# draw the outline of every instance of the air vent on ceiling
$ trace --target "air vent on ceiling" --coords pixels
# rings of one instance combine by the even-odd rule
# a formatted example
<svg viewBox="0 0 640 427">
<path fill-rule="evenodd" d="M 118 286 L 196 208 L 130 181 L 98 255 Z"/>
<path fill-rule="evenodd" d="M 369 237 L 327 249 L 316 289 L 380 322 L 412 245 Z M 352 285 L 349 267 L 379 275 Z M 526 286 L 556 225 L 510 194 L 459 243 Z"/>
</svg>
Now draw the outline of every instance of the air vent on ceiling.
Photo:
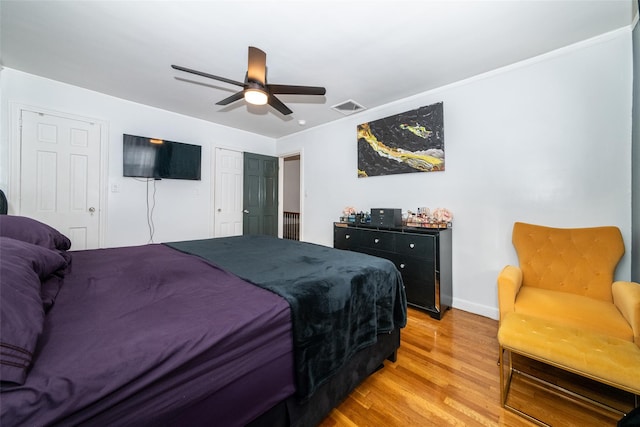
<svg viewBox="0 0 640 427">
<path fill-rule="evenodd" d="M 366 109 L 362 105 L 352 100 L 349 100 L 333 106 L 331 108 L 345 115 L 349 115 L 360 111 Z"/>
</svg>

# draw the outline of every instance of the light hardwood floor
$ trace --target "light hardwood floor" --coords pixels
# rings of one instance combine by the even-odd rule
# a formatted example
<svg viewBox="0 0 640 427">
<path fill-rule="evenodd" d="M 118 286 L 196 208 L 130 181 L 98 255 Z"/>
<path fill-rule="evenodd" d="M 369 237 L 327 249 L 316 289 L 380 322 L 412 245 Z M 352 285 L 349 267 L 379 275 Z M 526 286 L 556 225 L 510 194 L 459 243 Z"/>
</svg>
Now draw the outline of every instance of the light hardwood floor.
<svg viewBox="0 0 640 427">
<path fill-rule="evenodd" d="M 425 313 L 409 308 L 408 326 L 402 331 L 402 340 L 396 363 L 386 362 L 385 367 L 368 378 L 338 407 L 321 423 L 320 427 L 407 426 L 530 426 L 534 424 L 500 407 L 500 401 L 497 332 L 497 321 L 455 309 L 449 310 L 440 321 L 432 319 Z M 514 378 L 509 400 L 511 405 L 522 408 L 555 426 L 615 426 L 621 415 L 580 404 L 542 388 L 523 377 Z M 575 385 L 625 411 L 633 408 L 633 397 L 629 394 L 582 380 L 525 359 L 517 359 L 513 361 L 521 369 L 541 375 L 556 383 Z"/>
</svg>

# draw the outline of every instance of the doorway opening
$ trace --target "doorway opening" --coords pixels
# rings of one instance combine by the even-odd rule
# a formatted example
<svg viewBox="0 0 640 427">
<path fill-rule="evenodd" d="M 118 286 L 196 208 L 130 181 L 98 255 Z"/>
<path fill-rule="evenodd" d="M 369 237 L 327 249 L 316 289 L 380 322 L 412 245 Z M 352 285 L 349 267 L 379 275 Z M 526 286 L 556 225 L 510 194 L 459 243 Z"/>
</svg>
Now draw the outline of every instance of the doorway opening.
<svg viewBox="0 0 640 427">
<path fill-rule="evenodd" d="M 282 230 L 284 239 L 296 240 L 300 240 L 300 222 L 301 218 L 300 199 L 300 154 L 284 157 L 283 178 L 283 223 Z"/>
</svg>

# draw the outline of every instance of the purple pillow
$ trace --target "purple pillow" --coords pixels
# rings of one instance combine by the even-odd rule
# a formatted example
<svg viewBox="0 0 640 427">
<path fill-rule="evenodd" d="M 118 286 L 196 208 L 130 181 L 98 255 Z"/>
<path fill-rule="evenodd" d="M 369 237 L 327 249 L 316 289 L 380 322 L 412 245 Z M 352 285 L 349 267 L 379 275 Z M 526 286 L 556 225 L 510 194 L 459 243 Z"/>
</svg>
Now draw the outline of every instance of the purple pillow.
<svg viewBox="0 0 640 427">
<path fill-rule="evenodd" d="M 59 271 L 42 281 L 41 289 L 40 294 L 43 306 L 46 314 L 50 310 L 53 305 L 61 287 L 64 281 L 62 275 Z"/>
<path fill-rule="evenodd" d="M 66 267 L 66 261 L 58 252 L 39 246 L 6 237 L 0 237 L 0 304 L 0 382 L 7 383 L 23 384 L 32 361 L 34 351 L 44 323 L 44 310 L 41 295 L 41 283 L 54 273 Z"/>
<path fill-rule="evenodd" d="M 70 249 L 71 243 L 69 239 L 57 230 L 49 226 L 34 219 L 26 217 L 9 215 L 0 215 L 0 237 L 7 237 L 45 247 L 51 249 L 65 251 Z"/>
</svg>

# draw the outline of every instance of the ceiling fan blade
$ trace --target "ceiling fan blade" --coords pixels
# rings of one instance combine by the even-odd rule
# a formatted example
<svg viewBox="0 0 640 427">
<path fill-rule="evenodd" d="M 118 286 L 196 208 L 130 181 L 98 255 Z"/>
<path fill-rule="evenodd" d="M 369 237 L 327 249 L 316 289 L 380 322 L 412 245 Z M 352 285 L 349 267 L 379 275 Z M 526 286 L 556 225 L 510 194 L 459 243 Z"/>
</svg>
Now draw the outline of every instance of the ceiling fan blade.
<svg viewBox="0 0 640 427">
<path fill-rule="evenodd" d="M 259 82 L 263 87 L 266 83 L 266 53 L 258 48 L 250 46 L 248 56 L 248 65 L 247 78 L 252 81 Z"/>
<path fill-rule="evenodd" d="M 288 94 L 311 95 L 325 95 L 326 91 L 325 87 L 303 86 L 287 85 L 269 84 L 268 87 L 270 92 L 276 94 Z"/>
<path fill-rule="evenodd" d="M 288 115 L 292 113 L 292 110 L 291 110 L 283 103 L 277 98 L 274 95 L 270 94 L 268 98 L 268 103 L 274 108 L 284 115 Z"/>
<path fill-rule="evenodd" d="M 216 103 L 216 105 L 227 105 L 238 100 L 242 99 L 244 96 L 244 91 L 240 91 Z"/>
<path fill-rule="evenodd" d="M 194 74 L 213 79 L 239 86 L 244 87 L 244 84 L 240 82 L 222 77 L 191 69 L 183 67 L 176 65 L 171 65 L 171 67 L 177 70 L 186 72 Z"/>
</svg>

